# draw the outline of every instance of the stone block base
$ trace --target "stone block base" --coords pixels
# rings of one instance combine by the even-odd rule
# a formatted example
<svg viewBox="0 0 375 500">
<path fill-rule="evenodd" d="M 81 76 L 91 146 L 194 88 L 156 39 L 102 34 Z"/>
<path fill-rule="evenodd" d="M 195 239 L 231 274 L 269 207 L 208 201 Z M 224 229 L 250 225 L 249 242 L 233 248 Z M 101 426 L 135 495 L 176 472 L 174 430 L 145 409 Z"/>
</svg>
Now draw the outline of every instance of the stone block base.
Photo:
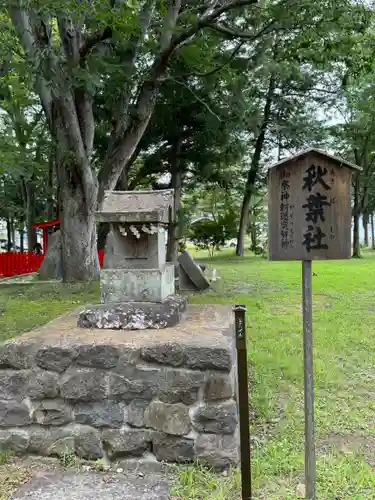
<svg viewBox="0 0 375 500">
<path fill-rule="evenodd" d="M 9 450 L 15 453 L 55 456 L 70 452 L 89 460 L 103 458 L 107 460 L 130 459 L 153 456 L 153 460 L 180 463 L 198 460 L 220 469 L 236 463 L 238 458 L 238 423 L 235 390 L 235 365 L 231 311 L 225 306 L 189 306 L 186 317 L 178 326 L 167 329 L 122 332 L 118 330 L 95 330 L 76 327 L 76 313 L 71 313 L 0 347 L 0 451 Z"/>
<path fill-rule="evenodd" d="M 85 328 L 114 329 L 129 330 L 159 329 L 177 325 L 186 309 L 187 303 L 186 297 L 176 296 L 169 296 L 163 303 L 131 302 L 130 303 L 104 304 L 90 306 L 79 314 L 77 323 L 78 327 Z"/>
<path fill-rule="evenodd" d="M 174 264 L 164 264 L 161 269 L 102 269 L 100 276 L 101 303 L 127 302 L 164 302 L 168 296 L 173 295 L 175 291 L 174 280 Z"/>
</svg>

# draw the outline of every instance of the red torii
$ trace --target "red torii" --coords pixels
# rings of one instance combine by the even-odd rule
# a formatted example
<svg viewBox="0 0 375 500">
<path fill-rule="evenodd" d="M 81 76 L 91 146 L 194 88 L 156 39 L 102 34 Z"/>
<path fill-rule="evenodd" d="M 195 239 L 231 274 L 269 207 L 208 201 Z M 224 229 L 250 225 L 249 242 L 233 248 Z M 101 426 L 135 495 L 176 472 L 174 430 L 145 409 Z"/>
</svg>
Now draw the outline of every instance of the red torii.
<svg viewBox="0 0 375 500">
<path fill-rule="evenodd" d="M 42 235 L 43 241 L 43 254 L 45 254 L 47 250 L 48 242 L 48 238 L 51 233 L 55 230 L 60 228 L 60 220 L 51 220 L 53 221 L 49 221 L 38 223 L 33 224 L 32 227 L 36 229 L 42 229 L 43 231 Z M 34 249 L 29 249 L 30 252 Z"/>
</svg>

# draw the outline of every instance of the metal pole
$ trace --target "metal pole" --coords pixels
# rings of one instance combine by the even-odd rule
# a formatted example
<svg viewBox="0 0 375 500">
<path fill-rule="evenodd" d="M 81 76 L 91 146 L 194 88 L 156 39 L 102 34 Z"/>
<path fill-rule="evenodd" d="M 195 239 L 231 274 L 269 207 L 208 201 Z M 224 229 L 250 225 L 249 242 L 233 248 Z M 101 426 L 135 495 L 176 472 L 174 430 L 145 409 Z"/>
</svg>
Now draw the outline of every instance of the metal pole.
<svg viewBox="0 0 375 500">
<path fill-rule="evenodd" d="M 316 500 L 316 470 L 315 447 L 314 412 L 314 388 L 313 365 L 313 347 L 312 324 L 312 262 L 304 260 L 302 263 L 302 288 L 303 310 L 303 333 L 304 355 L 304 400 L 305 422 L 305 472 L 306 494 L 306 499 L 311 500 Z"/>
<path fill-rule="evenodd" d="M 246 339 L 246 332 L 245 319 L 246 307 L 243 305 L 236 305 L 234 309 L 235 319 L 235 329 L 237 356 L 238 398 L 240 429 L 240 443 L 241 465 L 242 500 L 251 500 L 252 496 L 251 487 L 251 469 L 249 415 L 248 373 L 248 367 Z"/>
</svg>

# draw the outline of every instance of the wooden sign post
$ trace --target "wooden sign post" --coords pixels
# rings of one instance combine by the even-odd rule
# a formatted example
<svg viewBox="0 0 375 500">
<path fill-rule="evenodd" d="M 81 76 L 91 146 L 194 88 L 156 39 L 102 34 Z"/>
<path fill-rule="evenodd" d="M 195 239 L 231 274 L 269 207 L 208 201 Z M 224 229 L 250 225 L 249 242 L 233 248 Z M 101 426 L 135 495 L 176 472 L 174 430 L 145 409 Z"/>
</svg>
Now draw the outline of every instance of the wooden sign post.
<svg viewBox="0 0 375 500">
<path fill-rule="evenodd" d="M 316 149 L 310 149 L 294 156 L 283 160 L 271 166 L 269 170 L 269 185 L 268 189 L 269 203 L 269 260 L 302 260 L 303 343 L 304 347 L 304 398 L 305 420 L 305 475 L 306 499 L 316 500 L 316 475 L 314 413 L 313 341 L 312 330 L 312 260 L 346 259 L 351 257 L 351 181 L 353 171 L 361 168 Z"/>
</svg>

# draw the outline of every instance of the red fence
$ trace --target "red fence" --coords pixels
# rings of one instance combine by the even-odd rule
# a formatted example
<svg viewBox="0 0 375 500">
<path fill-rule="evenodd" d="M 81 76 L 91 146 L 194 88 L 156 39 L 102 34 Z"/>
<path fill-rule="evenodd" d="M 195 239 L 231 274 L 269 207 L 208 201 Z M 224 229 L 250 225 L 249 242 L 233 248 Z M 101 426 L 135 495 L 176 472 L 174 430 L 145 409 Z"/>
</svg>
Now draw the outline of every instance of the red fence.
<svg viewBox="0 0 375 500">
<path fill-rule="evenodd" d="M 5 252 L 0 254 L 0 277 L 8 277 L 30 273 L 37 272 L 44 258 L 44 255 L 38 256 L 33 253 L 23 252 Z M 100 267 L 103 265 L 104 251 L 98 251 L 98 255 Z"/>
</svg>

